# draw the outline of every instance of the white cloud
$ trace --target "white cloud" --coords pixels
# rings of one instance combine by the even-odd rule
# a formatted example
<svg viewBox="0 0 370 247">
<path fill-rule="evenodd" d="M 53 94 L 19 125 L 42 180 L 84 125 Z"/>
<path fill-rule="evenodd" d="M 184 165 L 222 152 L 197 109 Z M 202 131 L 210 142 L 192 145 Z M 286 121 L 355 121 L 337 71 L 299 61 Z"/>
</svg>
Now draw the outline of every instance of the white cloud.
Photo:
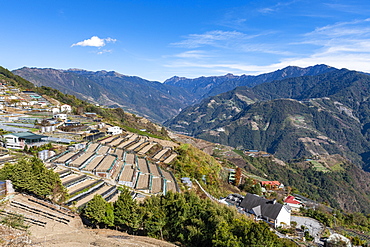
<svg viewBox="0 0 370 247">
<path fill-rule="evenodd" d="M 190 58 L 199 59 L 209 57 L 211 57 L 204 52 L 206 51 L 194 50 L 189 50 L 191 51 L 186 51 L 182 53 L 174 55 L 176 56 L 174 57 L 183 58 Z"/>
<path fill-rule="evenodd" d="M 97 36 L 94 36 L 89 39 L 84 40 L 71 45 L 71 47 L 76 46 L 85 46 L 98 47 L 102 47 L 106 45 L 106 43 L 113 43 L 117 41 L 116 39 L 108 38 L 102 39 Z"/>
<path fill-rule="evenodd" d="M 191 34 L 187 36 L 184 40 L 176 43 L 172 43 L 171 45 L 187 48 L 196 48 L 207 45 L 212 46 L 219 46 L 223 44 L 228 42 L 232 42 L 243 39 L 249 39 L 254 37 L 256 36 L 249 36 L 243 33 L 235 31 L 224 31 L 216 30 L 214 31 L 210 31 L 203 34 Z"/>
<path fill-rule="evenodd" d="M 96 53 L 96 54 L 100 55 L 106 53 L 112 53 L 112 50 L 108 50 L 104 49 L 105 50 L 102 50 Z"/>
</svg>

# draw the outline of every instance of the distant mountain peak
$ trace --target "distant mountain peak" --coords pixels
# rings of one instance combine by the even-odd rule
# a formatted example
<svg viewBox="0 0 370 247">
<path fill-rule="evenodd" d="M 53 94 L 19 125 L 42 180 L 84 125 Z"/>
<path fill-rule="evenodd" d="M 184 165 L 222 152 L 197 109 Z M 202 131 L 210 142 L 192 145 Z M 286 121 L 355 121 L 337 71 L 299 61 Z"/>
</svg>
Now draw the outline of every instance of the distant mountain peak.
<svg viewBox="0 0 370 247">
<path fill-rule="evenodd" d="M 186 80 L 189 78 L 184 77 L 174 76 L 164 81 L 164 84 L 170 84 L 170 82 L 173 83 L 175 83 L 182 80 Z"/>
</svg>

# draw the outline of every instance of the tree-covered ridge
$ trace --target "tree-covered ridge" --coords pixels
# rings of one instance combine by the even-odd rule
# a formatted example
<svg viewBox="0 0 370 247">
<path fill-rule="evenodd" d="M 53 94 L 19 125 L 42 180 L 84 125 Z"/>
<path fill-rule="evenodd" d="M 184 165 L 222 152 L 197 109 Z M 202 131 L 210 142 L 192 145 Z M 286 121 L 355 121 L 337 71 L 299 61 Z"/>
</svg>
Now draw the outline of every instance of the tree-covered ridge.
<svg viewBox="0 0 370 247">
<path fill-rule="evenodd" d="M 124 189 L 116 202 L 113 204 L 114 218 L 111 217 L 111 207 L 97 196 L 87 204 L 82 214 L 89 219 L 95 224 L 103 226 L 106 225 L 113 225 L 130 232 L 141 232 L 142 234 L 176 243 L 185 246 L 251 246 L 255 245 L 268 246 L 296 246 L 293 242 L 281 239 L 276 236 L 265 223 L 257 223 L 236 212 L 236 210 L 232 208 L 214 203 L 209 200 L 204 200 L 192 193 L 174 193 L 170 192 L 165 195 L 148 197 L 143 203 L 139 204 L 132 200 L 129 191 Z"/>
<path fill-rule="evenodd" d="M 20 159 L 17 163 L 11 164 L 7 162 L 1 170 L 0 168 L 0 180 L 11 180 L 16 190 L 18 191 L 31 193 L 44 198 L 49 199 L 53 201 L 58 203 L 62 203 L 68 198 L 68 194 L 66 188 L 62 184 L 60 178 L 58 174 L 51 170 L 47 169 L 41 160 L 35 157 L 28 158 L 24 158 Z"/>
<path fill-rule="evenodd" d="M 128 111 L 148 118 L 157 122 L 161 122 L 177 114 L 180 108 L 183 108 L 193 102 L 192 94 L 188 93 L 186 90 L 154 81 L 149 81 L 141 78 L 121 75 L 112 71 L 101 71 L 95 72 L 80 70 L 63 70 L 49 69 L 27 68 L 23 68 L 13 71 L 17 74 L 39 86 L 45 86 L 57 89 L 64 93 L 74 95 L 79 98 L 103 105 L 112 106 L 119 106 Z"/>
<path fill-rule="evenodd" d="M 326 154 L 340 154 L 365 167 L 369 156 L 370 138 L 370 100 L 368 96 L 370 89 L 370 76 L 358 72 L 342 69 L 315 76 L 308 76 L 293 78 L 261 84 L 251 88 L 241 87 L 229 92 L 208 99 L 197 105 L 187 108 L 175 118 L 165 123 L 170 128 L 199 138 L 232 146 L 239 148 L 264 150 L 286 160 L 299 157 Z"/>
<path fill-rule="evenodd" d="M 73 111 L 78 114 L 82 114 L 85 112 L 93 112 L 102 117 L 111 124 L 118 125 L 124 128 L 128 128 L 129 131 L 135 132 L 139 132 L 139 129 L 146 129 L 148 133 L 142 133 L 150 136 L 162 138 L 168 138 L 166 131 L 163 129 L 159 128 L 154 124 L 147 120 L 143 121 L 144 119 L 133 114 L 124 112 L 123 108 L 104 108 L 77 98 L 76 96 L 69 94 L 65 94 L 56 89 L 44 86 L 38 87 L 19 76 L 0 66 L 0 81 L 9 82 L 13 86 L 20 88 L 23 90 L 32 90 L 42 95 L 46 95 L 55 99 L 63 103 L 71 105 L 73 107 Z"/>
</svg>

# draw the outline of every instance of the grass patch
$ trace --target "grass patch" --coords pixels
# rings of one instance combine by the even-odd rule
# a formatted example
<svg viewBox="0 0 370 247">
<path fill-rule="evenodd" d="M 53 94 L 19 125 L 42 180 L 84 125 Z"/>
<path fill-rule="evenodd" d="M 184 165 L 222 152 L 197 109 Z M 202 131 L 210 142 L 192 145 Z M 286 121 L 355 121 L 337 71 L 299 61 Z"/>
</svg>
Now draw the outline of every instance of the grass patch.
<svg viewBox="0 0 370 247">
<path fill-rule="evenodd" d="M 329 172 L 329 170 L 320 163 L 316 161 L 312 161 L 314 160 L 310 161 L 310 162 L 313 166 L 313 167 L 315 170 L 325 172 Z"/>
</svg>

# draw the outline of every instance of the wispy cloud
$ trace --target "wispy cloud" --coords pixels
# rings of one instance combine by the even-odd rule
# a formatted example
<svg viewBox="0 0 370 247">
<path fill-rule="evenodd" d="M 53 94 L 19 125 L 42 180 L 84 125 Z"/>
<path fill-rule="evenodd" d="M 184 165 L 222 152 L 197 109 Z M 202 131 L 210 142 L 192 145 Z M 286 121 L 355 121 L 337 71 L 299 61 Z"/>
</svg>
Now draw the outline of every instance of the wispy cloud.
<svg viewBox="0 0 370 247">
<path fill-rule="evenodd" d="M 106 38 L 102 39 L 97 36 L 93 36 L 89 39 L 87 39 L 76 43 L 71 45 L 71 47 L 78 46 L 83 46 L 98 47 L 102 47 L 106 45 L 106 43 L 114 43 L 118 40 L 111 38 Z"/>
<path fill-rule="evenodd" d="M 188 58 L 199 59 L 209 57 L 211 56 L 207 54 L 206 53 L 205 51 L 197 50 L 191 50 L 189 51 L 185 51 L 185 52 L 174 55 L 174 57 L 183 58 Z"/>
<path fill-rule="evenodd" d="M 258 9 L 258 13 L 259 12 L 263 14 L 268 14 L 274 12 L 276 12 L 285 7 L 295 3 L 299 1 L 297 0 L 292 0 L 294 1 L 284 2 L 279 2 L 272 6 L 268 7 L 266 7 Z"/>
<path fill-rule="evenodd" d="M 105 50 L 98 51 L 96 54 L 100 55 L 106 53 L 112 53 L 112 50 L 108 50 L 104 49 Z"/>
<path fill-rule="evenodd" d="M 193 49 L 191 48 L 196 48 L 204 46 L 221 46 L 226 43 L 231 42 L 233 42 L 241 40 L 250 39 L 254 37 L 256 37 L 256 35 L 250 35 L 250 36 L 240 32 L 236 31 L 224 31 L 217 30 L 213 31 L 210 31 L 203 34 L 191 34 L 187 36 L 186 36 L 184 40 L 176 43 L 172 43 L 171 45 L 179 47 L 188 48 Z"/>
</svg>

